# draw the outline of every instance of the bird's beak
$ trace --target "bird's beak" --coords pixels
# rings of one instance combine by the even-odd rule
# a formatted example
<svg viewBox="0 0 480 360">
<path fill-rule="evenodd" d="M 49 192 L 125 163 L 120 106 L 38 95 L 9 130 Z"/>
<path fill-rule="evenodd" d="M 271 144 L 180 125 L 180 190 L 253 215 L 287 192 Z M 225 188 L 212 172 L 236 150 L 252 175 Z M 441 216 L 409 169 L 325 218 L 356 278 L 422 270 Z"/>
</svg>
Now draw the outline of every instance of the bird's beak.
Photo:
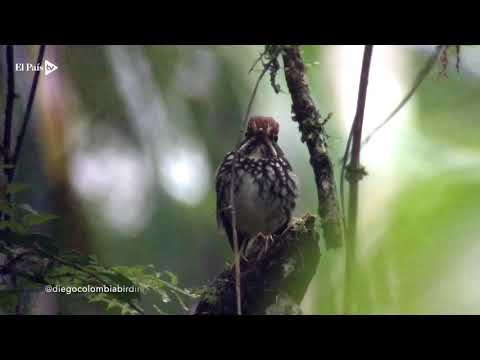
<svg viewBox="0 0 480 360">
<path fill-rule="evenodd" d="M 277 157 L 277 152 L 274 147 L 271 139 L 267 136 L 266 132 L 261 132 L 259 135 L 264 141 L 270 149 L 273 156 L 276 157 Z"/>
</svg>

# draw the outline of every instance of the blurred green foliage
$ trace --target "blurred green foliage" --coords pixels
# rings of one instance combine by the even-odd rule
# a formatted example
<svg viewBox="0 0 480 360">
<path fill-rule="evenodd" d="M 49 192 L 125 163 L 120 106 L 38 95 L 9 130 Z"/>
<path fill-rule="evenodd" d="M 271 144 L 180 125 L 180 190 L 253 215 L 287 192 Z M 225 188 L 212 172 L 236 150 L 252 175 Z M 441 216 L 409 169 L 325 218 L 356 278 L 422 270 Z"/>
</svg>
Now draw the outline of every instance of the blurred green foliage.
<svg viewBox="0 0 480 360">
<path fill-rule="evenodd" d="M 36 226 L 60 219 L 55 215 L 36 211 L 29 204 L 18 204 L 7 200 L 2 196 L 0 211 L 7 216 L 0 221 L 0 253 L 6 259 L 1 268 L 2 280 L 9 275 L 14 281 L 14 288 L 4 281 L 0 282 L 0 314 L 31 314 L 36 300 L 32 295 L 41 293 L 45 288 L 47 293 L 52 292 L 84 297 L 89 303 L 104 303 L 107 311 L 116 311 L 121 314 L 143 314 L 144 310 L 139 304 L 140 296 L 150 294 L 157 295 L 157 303 L 163 303 L 152 307 L 161 314 L 167 314 L 162 309 L 164 303 L 170 303 L 173 297 L 185 312 L 189 310 L 185 303 L 197 297 L 191 290 L 179 288 L 177 276 L 168 271 L 158 272 L 153 265 L 143 266 L 118 266 L 109 268 L 99 264 L 95 255 L 83 255 L 62 247 L 57 240 L 48 235 L 36 232 Z M 12 195 L 23 191 L 28 188 L 25 184 L 11 183 L 6 187 L 5 194 Z M 90 287 L 103 291 L 86 290 Z"/>
<path fill-rule="evenodd" d="M 107 46 L 50 46 L 46 54 L 58 62 L 65 92 L 76 101 L 67 103 L 63 121 L 67 128 L 65 136 L 71 140 L 68 148 L 72 155 L 79 149 L 91 151 L 90 157 L 111 144 L 109 137 L 116 138 L 115 154 L 120 158 L 126 149 L 138 151 L 145 173 L 133 173 L 132 177 L 148 175 L 150 187 L 136 189 L 138 193 L 147 192 L 147 203 L 141 210 L 143 224 L 130 231 L 123 231 L 112 225 L 112 219 L 126 217 L 136 204 L 122 203 L 109 218 L 102 204 L 110 198 L 81 192 L 75 185 L 73 167 L 73 155 L 66 160 L 74 197 L 68 205 L 86 217 L 86 238 L 100 262 L 109 266 L 154 265 L 156 269 L 176 274 L 178 283 L 188 288 L 198 288 L 212 280 L 231 259 L 231 252 L 224 235 L 216 229 L 213 178 L 215 170 L 225 153 L 231 150 L 237 141 L 241 123 L 258 71 L 247 73 L 264 46 L 127 46 L 114 48 Z M 439 75 L 439 65 L 428 77 L 408 105 L 412 115 L 410 148 L 399 149 L 399 155 L 392 157 L 390 163 L 396 174 L 392 183 L 385 183 L 374 168 L 368 168 L 369 177 L 362 185 L 372 193 L 360 198 L 360 205 L 373 202 L 378 205 L 367 207 L 374 215 L 361 217 L 370 231 L 359 240 L 359 266 L 356 277 L 356 313 L 452 313 L 479 312 L 480 294 L 475 289 L 480 268 L 476 262 L 464 260 L 476 252 L 479 205 L 478 143 L 479 84 L 476 47 L 471 47 L 462 62 L 461 72 L 457 74 L 452 63 L 447 72 L 448 78 Z M 345 142 L 345 125 L 353 120 L 342 118 L 341 103 L 333 90 L 340 72 L 345 71 L 331 59 L 336 46 L 302 46 L 312 94 L 322 115 L 334 113 L 328 124 L 330 150 L 338 173 Z M 317 210 L 315 188 L 307 153 L 294 123 L 290 122 L 290 103 L 283 77 L 280 71 L 278 81 L 283 92 L 276 95 L 265 77 L 251 113 L 280 114 L 282 127 L 280 141 L 300 179 L 301 193 L 296 215 Z M 164 154 L 174 157 L 187 139 L 192 139 L 193 148 L 209 165 L 207 173 L 177 175 L 194 183 L 206 178 L 210 184 L 195 203 L 182 202 L 173 196 L 162 181 Z M 334 252 L 324 251 L 315 277 L 303 305 L 305 313 L 342 313 L 343 283 L 343 248 Z M 44 115 L 37 104 L 34 121 L 23 163 L 28 165 L 19 170 L 19 181 L 34 184 L 36 195 L 28 200 L 33 206 L 54 213 L 58 208 L 55 184 L 43 163 L 40 147 L 42 132 L 34 132 Z M 408 86 L 429 55 L 420 49 L 403 48 L 395 54 L 407 60 L 408 66 L 402 80 Z M 62 296 L 61 312 L 102 313 L 103 308 L 80 302 L 73 296 Z M 125 71 L 125 83 L 139 78 L 148 96 L 135 113 L 131 108 L 143 98 L 142 87 L 122 90 L 120 71 Z M 136 66 L 123 69 L 112 60 L 114 56 L 130 57 Z M 182 304 L 171 302 L 164 309 L 170 313 L 183 313 Z M 146 296 L 143 301 L 149 309 L 158 304 L 158 299 Z M 127 190 L 131 180 L 113 175 L 109 182 L 126 182 Z M 376 197 L 375 186 L 390 196 L 386 199 Z M 153 116 L 154 123 L 143 122 L 142 117 Z M 67 231 L 60 240 L 66 243 L 70 235 Z M 155 134 L 146 144 L 145 133 Z M 141 186 L 132 181 L 131 186 Z"/>
</svg>

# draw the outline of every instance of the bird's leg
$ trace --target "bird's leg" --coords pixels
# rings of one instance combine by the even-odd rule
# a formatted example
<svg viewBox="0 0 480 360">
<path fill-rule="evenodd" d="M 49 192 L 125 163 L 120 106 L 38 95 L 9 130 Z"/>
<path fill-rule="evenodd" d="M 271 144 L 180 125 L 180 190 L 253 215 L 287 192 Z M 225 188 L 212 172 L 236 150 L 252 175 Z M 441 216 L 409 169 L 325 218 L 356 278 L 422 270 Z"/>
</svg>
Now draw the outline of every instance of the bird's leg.
<svg viewBox="0 0 480 360">
<path fill-rule="evenodd" d="M 265 256 L 271 244 L 273 244 L 273 238 L 272 234 L 265 235 L 262 233 L 261 232 L 258 236 L 258 237 L 263 239 L 264 243 L 264 247 L 263 248 L 259 253 L 257 257 L 257 261 L 261 258 Z"/>
<path fill-rule="evenodd" d="M 245 254 L 239 250 L 240 263 L 245 262 L 243 263 L 248 263 L 249 261 Z M 232 264 L 230 266 L 230 270 L 232 270 L 233 271 L 235 267 L 235 259 L 234 257 Z"/>
<path fill-rule="evenodd" d="M 247 258 L 248 252 L 247 253 L 248 247 L 248 245 L 249 241 L 244 241 L 241 246 L 239 250 L 239 253 L 240 259 L 247 263 L 249 262 Z"/>
</svg>

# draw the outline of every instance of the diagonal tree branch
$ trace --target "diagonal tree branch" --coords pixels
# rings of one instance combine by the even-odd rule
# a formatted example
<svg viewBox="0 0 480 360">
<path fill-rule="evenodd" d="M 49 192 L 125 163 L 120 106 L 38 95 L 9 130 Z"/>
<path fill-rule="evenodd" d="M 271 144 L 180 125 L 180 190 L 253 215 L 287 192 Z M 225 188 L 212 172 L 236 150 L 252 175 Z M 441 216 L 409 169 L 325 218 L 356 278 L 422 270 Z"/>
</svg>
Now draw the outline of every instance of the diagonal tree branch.
<svg viewBox="0 0 480 360">
<path fill-rule="evenodd" d="M 305 74 L 305 68 L 298 45 L 284 46 L 283 53 L 283 58 L 286 82 L 292 99 L 292 111 L 294 115 L 293 120 L 298 122 L 300 131 L 302 135 L 302 142 L 305 142 L 310 154 L 310 161 L 314 174 L 316 183 L 318 200 L 318 209 L 325 239 L 328 248 L 338 248 L 343 242 L 343 222 L 337 196 L 332 162 L 328 154 L 326 141 L 327 137 L 324 126 L 324 122 L 320 121 L 321 117 L 311 97 Z"/>
<path fill-rule="evenodd" d="M 242 285 L 242 314 L 300 314 L 299 306 L 304 296 L 309 284 L 315 273 L 320 256 L 317 233 L 315 231 L 315 216 L 306 213 L 302 218 L 294 220 L 290 226 L 280 235 L 275 235 L 271 246 L 263 256 L 265 239 L 260 235 L 254 240 L 247 254 L 247 261 L 242 263 L 241 281 Z M 204 290 L 200 300 L 193 312 L 197 315 L 206 315 L 233 314 L 237 312 L 236 306 L 235 271 L 230 267 L 223 272 Z"/>
</svg>

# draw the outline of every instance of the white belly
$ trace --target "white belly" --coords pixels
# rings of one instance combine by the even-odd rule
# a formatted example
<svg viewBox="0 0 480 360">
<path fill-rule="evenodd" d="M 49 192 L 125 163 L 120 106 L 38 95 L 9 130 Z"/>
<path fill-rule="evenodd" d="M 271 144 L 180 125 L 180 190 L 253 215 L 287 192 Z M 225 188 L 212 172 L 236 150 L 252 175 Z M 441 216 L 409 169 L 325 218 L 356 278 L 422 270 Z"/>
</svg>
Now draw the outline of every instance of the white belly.
<svg viewBox="0 0 480 360">
<path fill-rule="evenodd" d="M 266 235 L 274 232 L 280 228 L 287 220 L 286 216 L 282 208 L 279 200 L 262 199 L 259 194 L 258 187 L 253 181 L 251 177 L 247 175 L 244 179 L 235 198 L 235 204 L 237 228 L 241 231 L 247 233 L 251 236 L 254 236 L 261 232 Z"/>
</svg>

